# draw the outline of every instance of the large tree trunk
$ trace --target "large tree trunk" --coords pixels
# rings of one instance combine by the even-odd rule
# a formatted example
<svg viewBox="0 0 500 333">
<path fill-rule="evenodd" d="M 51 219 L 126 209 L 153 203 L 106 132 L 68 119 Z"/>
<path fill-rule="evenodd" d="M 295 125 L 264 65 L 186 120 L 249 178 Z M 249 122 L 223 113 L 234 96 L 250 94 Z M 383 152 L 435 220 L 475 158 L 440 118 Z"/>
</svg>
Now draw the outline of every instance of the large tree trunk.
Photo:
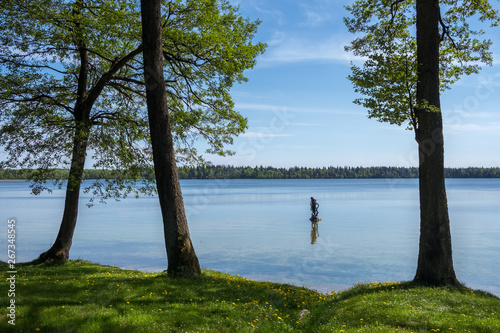
<svg viewBox="0 0 500 333">
<path fill-rule="evenodd" d="M 440 15 L 439 0 L 417 0 L 417 53 L 418 69 L 417 100 L 419 105 L 416 111 L 417 122 L 416 137 L 419 149 L 419 163 L 420 211 L 421 221 L 418 266 L 414 280 L 434 285 L 459 285 L 453 268 L 451 236 L 444 177 L 444 149 L 442 117 L 440 109 L 439 68 L 439 48 L 440 44 L 439 21 Z"/>
<path fill-rule="evenodd" d="M 167 99 L 163 68 L 162 41 L 161 10 L 160 0 L 142 0 L 141 5 L 143 36 L 145 77 L 147 90 L 147 103 L 156 178 L 159 198 L 163 218 L 164 232 L 168 264 L 167 274 L 174 276 L 195 276 L 201 272 L 198 260 L 191 242 L 184 207 L 175 158 L 175 154 L 167 103 Z"/>
<path fill-rule="evenodd" d="M 86 156 L 86 152 L 90 131 L 89 126 L 80 122 L 75 131 L 72 159 L 66 192 L 64 211 L 63 216 L 58 235 L 53 245 L 49 250 L 41 254 L 36 261 L 40 263 L 62 262 L 68 259 L 78 214 L 78 207 L 81 183 L 83 178 L 83 174 Z"/>
</svg>

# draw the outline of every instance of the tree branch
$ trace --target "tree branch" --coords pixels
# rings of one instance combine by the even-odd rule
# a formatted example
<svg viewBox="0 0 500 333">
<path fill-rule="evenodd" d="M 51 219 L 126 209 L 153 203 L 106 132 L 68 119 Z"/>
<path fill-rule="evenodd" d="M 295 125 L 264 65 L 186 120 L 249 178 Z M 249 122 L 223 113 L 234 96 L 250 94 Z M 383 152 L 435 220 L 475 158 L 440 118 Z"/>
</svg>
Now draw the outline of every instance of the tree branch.
<svg viewBox="0 0 500 333">
<path fill-rule="evenodd" d="M 105 86 L 108 85 L 112 77 L 131 60 L 143 51 L 143 45 L 141 44 L 134 50 L 120 59 L 115 60 L 108 71 L 102 75 L 95 85 L 89 93 L 88 100 L 89 106 L 93 105 L 93 104 L 97 99 L 100 95 Z"/>
<path fill-rule="evenodd" d="M 440 41 L 442 42 L 447 37 L 449 38 L 453 46 L 456 50 L 461 50 L 455 42 L 453 38 L 450 34 L 449 26 L 447 26 L 444 22 L 442 18 L 441 11 L 439 13 L 439 22 L 442 28 L 442 33 L 440 37 Z"/>
<path fill-rule="evenodd" d="M 405 1 L 406 0 L 394 0 L 396 1 L 392 2 L 390 6 L 391 18 L 388 25 L 384 28 L 384 32 L 382 37 L 384 37 L 388 34 L 390 26 L 391 27 L 392 27 L 398 12 L 399 8 L 399 4 Z"/>
<path fill-rule="evenodd" d="M 392 3 L 391 4 L 391 25 L 392 25 L 394 21 L 396 16 L 399 9 L 399 4 L 405 1 L 406 0 L 397 0 Z"/>
<path fill-rule="evenodd" d="M 144 86 L 145 84 L 143 81 L 134 79 L 129 77 L 115 76 L 114 76 L 110 79 L 113 80 L 123 81 L 129 83 L 130 83 L 141 86 Z"/>
<path fill-rule="evenodd" d="M 146 98 L 146 96 L 143 91 L 142 91 L 138 89 L 134 89 L 128 86 L 121 84 L 117 82 L 110 82 L 108 85 L 115 89 L 126 98 L 130 100 L 131 101 L 133 101 L 133 98 L 128 94 L 125 91 L 135 94 L 143 98 Z"/>
<path fill-rule="evenodd" d="M 117 60 L 114 59 L 111 59 L 106 57 L 98 52 L 94 50 L 88 49 L 88 52 L 97 56 L 104 60 L 108 61 L 108 62 L 112 63 Z"/>
<path fill-rule="evenodd" d="M 54 105 L 58 106 L 64 109 L 72 114 L 74 114 L 74 109 L 66 105 L 61 103 L 55 98 L 49 95 L 43 94 L 37 96 L 29 98 L 19 99 L 9 99 L 5 100 L 11 103 L 26 103 L 40 101 L 45 98 L 50 100 L 52 101 Z"/>
<path fill-rule="evenodd" d="M 99 120 L 107 119 L 109 120 L 122 121 L 135 124 L 140 127 L 142 126 L 146 126 L 148 125 L 146 121 L 142 121 L 130 118 L 131 117 L 123 117 L 120 112 L 99 112 L 91 118 L 92 123 L 95 125 L 102 125 L 102 124 Z"/>
<path fill-rule="evenodd" d="M 70 73 L 66 71 L 62 71 L 48 65 L 39 65 L 27 63 L 25 63 L 21 61 L 17 61 L 16 57 L 17 58 L 24 58 L 29 57 L 32 55 L 30 54 L 26 54 L 22 55 L 17 55 L 12 59 L 8 59 L 2 58 L 2 62 L 13 64 L 15 66 L 26 68 L 32 68 L 47 69 L 63 75 L 69 74 Z M 35 54 L 41 54 L 39 53 L 32 53 Z"/>
</svg>

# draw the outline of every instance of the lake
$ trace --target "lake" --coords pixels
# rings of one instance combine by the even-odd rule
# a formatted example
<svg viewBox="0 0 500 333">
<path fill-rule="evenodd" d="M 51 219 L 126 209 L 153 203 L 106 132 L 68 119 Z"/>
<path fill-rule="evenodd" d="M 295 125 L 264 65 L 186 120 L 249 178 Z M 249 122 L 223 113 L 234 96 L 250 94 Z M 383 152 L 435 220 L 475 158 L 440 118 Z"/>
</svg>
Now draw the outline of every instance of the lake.
<svg viewBox="0 0 500 333">
<path fill-rule="evenodd" d="M 181 181 L 192 240 L 202 267 L 243 276 L 251 279 L 303 285 L 324 292 L 347 289 L 357 282 L 412 280 L 415 272 L 418 252 L 419 218 L 418 179 L 333 179 L 329 180 L 185 180 Z M 112 199 L 87 209 L 89 195 L 82 194 L 80 213 L 70 254 L 71 260 L 79 258 L 117 267 L 147 271 L 162 271 L 166 269 L 166 259 L 160 210 L 157 197 L 128 198 L 118 202 Z M 500 296 L 500 179 L 446 179 L 452 233 L 454 264 L 458 279 L 468 287 L 486 290 Z M 17 219 L 17 261 L 31 261 L 51 246 L 58 232 L 64 201 L 64 190 L 55 189 L 52 194 L 30 195 L 29 184 L 23 181 L 0 181 L 0 209 L 6 230 L 8 217 Z M 322 220 L 315 229 L 310 222 L 310 197 L 316 198 Z M 0 260 L 7 261 L 7 232 L 0 238 Z"/>
</svg>

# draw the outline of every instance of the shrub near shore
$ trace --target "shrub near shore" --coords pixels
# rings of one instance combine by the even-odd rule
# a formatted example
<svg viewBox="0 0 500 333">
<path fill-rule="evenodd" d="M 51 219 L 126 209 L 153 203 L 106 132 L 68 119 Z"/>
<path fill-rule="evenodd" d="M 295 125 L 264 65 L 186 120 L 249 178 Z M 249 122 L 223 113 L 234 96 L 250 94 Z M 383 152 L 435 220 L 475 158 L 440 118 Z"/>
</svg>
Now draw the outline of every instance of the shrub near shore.
<svg viewBox="0 0 500 333">
<path fill-rule="evenodd" d="M 500 332 L 500 299 L 485 292 L 469 290 L 449 290 L 441 288 L 429 288 L 408 283 L 381 283 L 359 284 L 348 290 L 327 295 L 305 288 L 267 282 L 256 282 L 241 277 L 205 270 L 203 275 L 193 280 L 189 279 L 170 278 L 162 273 L 148 273 L 100 265 L 85 261 L 77 260 L 54 266 L 23 264 L 17 266 L 18 275 L 16 281 L 16 326 L 9 324 L 5 309 L 0 315 L 0 331 L 7 332 L 263 332 Z M 1 263 L 2 291 L 7 287 L 7 264 Z"/>
</svg>

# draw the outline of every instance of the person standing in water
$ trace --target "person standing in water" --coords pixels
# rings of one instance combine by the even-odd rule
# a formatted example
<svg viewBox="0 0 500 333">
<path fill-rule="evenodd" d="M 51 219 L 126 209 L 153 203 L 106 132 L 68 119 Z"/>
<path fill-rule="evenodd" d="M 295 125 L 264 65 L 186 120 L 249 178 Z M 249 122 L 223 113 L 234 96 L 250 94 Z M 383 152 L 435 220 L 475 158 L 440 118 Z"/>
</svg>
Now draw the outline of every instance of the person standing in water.
<svg viewBox="0 0 500 333">
<path fill-rule="evenodd" d="M 313 217 L 317 217 L 318 215 L 318 211 L 319 205 L 316 200 L 312 196 L 311 199 L 311 204 L 310 202 L 312 214 Z"/>
</svg>

